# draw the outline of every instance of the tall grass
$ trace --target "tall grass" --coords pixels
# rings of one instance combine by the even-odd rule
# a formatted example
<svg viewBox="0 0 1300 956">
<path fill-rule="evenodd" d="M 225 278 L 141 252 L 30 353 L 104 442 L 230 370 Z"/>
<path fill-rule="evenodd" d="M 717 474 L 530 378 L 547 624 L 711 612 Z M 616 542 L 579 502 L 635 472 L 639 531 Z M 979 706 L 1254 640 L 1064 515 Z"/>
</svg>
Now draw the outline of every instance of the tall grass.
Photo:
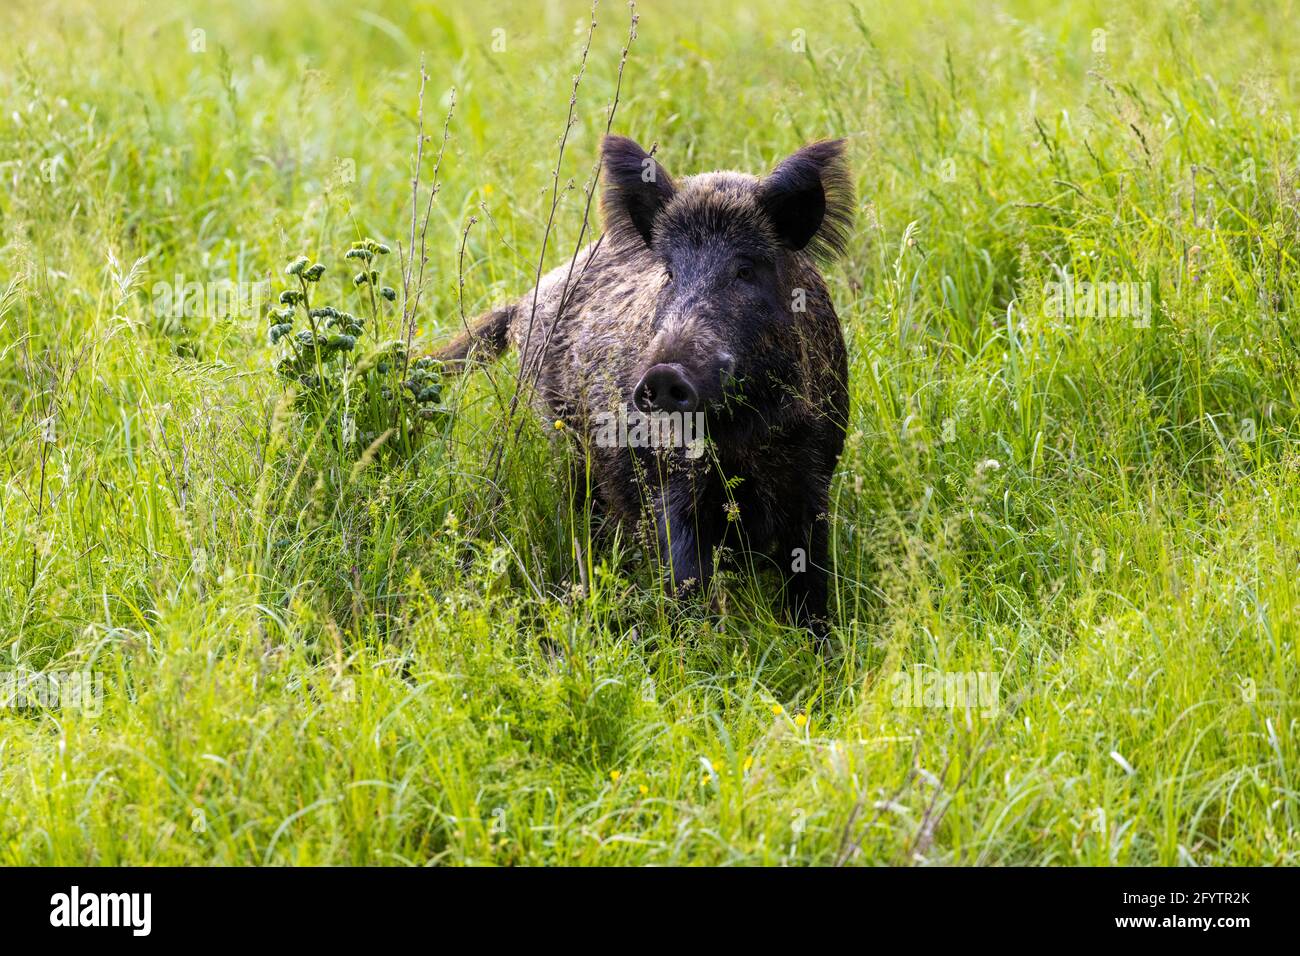
<svg viewBox="0 0 1300 956">
<path fill-rule="evenodd" d="M 366 235 L 408 247 L 420 55 L 426 67 L 424 184 L 456 89 L 430 222 L 416 343 L 427 349 L 486 307 L 531 286 L 545 235 L 548 267 L 568 261 L 582 233 L 595 151 L 615 92 L 629 14 L 612 2 L 591 23 L 584 5 L 153 3 L 14 2 L 0 12 L 0 289 L 0 670 L 92 670 L 104 679 L 103 709 L 0 707 L 0 863 L 743 863 L 1184 864 L 1297 862 L 1297 559 L 1297 154 L 1294 4 L 985 3 L 643 3 L 613 126 L 649 145 L 674 175 L 719 167 L 760 172 L 810 138 L 849 135 L 862 206 L 849 254 L 827 274 L 851 346 L 852 425 L 832 496 L 834 634 L 826 655 L 774 613 L 768 573 L 725 575 L 716 619 L 664 600 L 646 546 L 629 533 L 605 540 L 567 508 L 567 451 L 527 415 L 500 458 L 514 363 L 468 379 L 447 396 L 451 423 L 406 456 L 344 452 L 306 426 L 272 369 L 262 316 L 158 315 L 155 282 L 264 281 L 304 251 L 323 260 Z M 1053 313 L 1045 290 L 1064 280 L 1150 284 L 1151 321 Z M 897 674 L 997 674 L 997 707 L 899 707 Z"/>
</svg>

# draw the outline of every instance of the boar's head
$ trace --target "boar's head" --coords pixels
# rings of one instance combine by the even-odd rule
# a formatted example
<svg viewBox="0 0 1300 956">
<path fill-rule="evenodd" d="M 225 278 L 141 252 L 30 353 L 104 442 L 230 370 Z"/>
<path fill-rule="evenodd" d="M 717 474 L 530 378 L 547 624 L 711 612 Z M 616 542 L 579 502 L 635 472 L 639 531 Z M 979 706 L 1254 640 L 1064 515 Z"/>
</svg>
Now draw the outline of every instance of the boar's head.
<svg viewBox="0 0 1300 956">
<path fill-rule="evenodd" d="M 601 146 L 605 183 L 602 206 L 608 236 L 646 280 L 657 285 L 651 336 L 626 385 L 626 399 L 644 412 L 707 412 L 711 434 L 749 430 L 781 400 L 801 359 L 797 328 L 811 291 L 803 288 L 817 261 L 839 253 L 845 241 L 853 210 L 852 188 L 843 157 L 844 140 L 817 142 L 798 150 L 763 178 L 732 172 L 704 173 L 675 182 L 659 163 L 631 139 L 608 135 Z"/>
</svg>

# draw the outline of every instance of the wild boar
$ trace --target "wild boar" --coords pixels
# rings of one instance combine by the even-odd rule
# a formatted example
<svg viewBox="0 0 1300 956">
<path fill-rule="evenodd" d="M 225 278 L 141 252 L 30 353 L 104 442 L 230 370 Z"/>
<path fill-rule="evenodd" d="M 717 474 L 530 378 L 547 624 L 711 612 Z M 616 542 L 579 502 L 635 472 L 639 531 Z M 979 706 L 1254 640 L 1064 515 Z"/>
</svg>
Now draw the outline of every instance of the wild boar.
<svg viewBox="0 0 1300 956">
<path fill-rule="evenodd" d="M 512 344 L 520 353 L 520 385 L 547 421 L 562 420 L 590 458 L 594 503 L 622 523 L 648 522 L 677 592 L 708 591 L 718 550 L 771 556 L 785 576 L 785 603 L 795 622 L 824 635 L 828 626 L 828 494 L 843 445 L 848 416 L 847 355 L 841 327 L 818 265 L 843 251 L 855 203 L 842 140 L 816 142 L 795 152 L 762 178 L 737 172 L 711 172 L 674 180 L 656 159 L 627 137 L 606 136 L 601 145 L 603 235 L 520 298 L 485 315 L 437 356 L 452 368 L 500 354 Z M 638 423 L 668 416 L 683 426 L 666 433 L 689 439 L 691 423 L 701 418 L 708 437 L 706 455 L 698 442 L 659 443 L 627 440 L 633 429 L 610 430 L 610 415 L 638 416 Z"/>
</svg>

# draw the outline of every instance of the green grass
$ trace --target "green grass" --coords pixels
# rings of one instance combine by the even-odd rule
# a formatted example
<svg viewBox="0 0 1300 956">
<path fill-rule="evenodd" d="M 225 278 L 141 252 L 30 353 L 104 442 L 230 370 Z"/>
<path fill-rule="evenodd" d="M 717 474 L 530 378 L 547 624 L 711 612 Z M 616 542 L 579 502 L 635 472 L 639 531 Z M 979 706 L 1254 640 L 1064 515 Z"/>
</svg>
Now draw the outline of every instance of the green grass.
<svg viewBox="0 0 1300 956">
<path fill-rule="evenodd" d="M 758 173 L 808 139 L 848 134 L 862 207 L 848 256 L 827 272 L 851 347 L 852 431 L 832 494 L 836 629 L 825 656 L 771 611 L 772 578 L 728 576 L 720 621 L 667 602 L 632 540 L 583 550 L 585 589 L 571 542 L 589 530 L 562 510 L 561 451 L 531 419 L 492 483 L 490 459 L 507 414 L 483 373 L 448 394 L 455 422 L 411 455 L 356 468 L 285 406 L 261 317 L 158 318 L 154 282 L 280 279 L 293 255 L 320 257 L 342 290 L 342 249 L 364 235 L 406 245 L 420 52 L 429 74 L 424 123 L 436 149 L 453 85 L 458 92 L 431 222 L 419 341 L 430 349 L 469 315 L 529 287 L 543 247 L 559 140 L 586 34 L 584 5 L 174 3 L 9 0 L 0 17 L 0 461 L 0 669 L 92 670 L 104 680 L 102 714 L 67 708 L 0 708 L 0 862 L 8 864 L 781 864 L 1270 864 L 1298 862 L 1300 554 L 1297 273 L 1299 211 L 1295 4 L 1034 2 L 917 4 L 644 3 L 613 127 L 650 144 L 674 174 L 728 166 Z M 625 7 L 602 7 L 564 152 L 547 265 L 571 256 L 627 30 Z M 1152 321 L 1046 314 L 1043 290 L 1061 268 L 1086 281 L 1152 283 Z M 998 711 L 896 706 L 895 675 L 920 671 L 997 673 Z"/>
</svg>

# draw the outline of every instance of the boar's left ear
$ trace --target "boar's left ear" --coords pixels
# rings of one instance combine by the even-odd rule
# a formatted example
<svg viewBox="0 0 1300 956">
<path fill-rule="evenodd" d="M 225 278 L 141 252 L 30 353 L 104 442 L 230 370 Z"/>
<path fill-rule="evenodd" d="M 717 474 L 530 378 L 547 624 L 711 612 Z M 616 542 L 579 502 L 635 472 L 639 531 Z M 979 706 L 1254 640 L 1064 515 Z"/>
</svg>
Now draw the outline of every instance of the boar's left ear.
<svg viewBox="0 0 1300 956">
<path fill-rule="evenodd" d="M 852 184 L 844 157 L 845 140 L 839 139 L 813 143 L 801 149 L 780 163 L 760 184 L 758 199 L 781 240 L 789 248 L 796 251 L 807 248 L 816 257 L 829 259 L 843 251 L 852 222 L 854 203 Z"/>
<path fill-rule="evenodd" d="M 629 239 L 650 245 L 654 220 L 662 208 L 675 194 L 675 186 L 664 168 L 634 141 L 623 136 L 605 135 L 601 145 L 605 185 L 602 197 L 602 209 L 606 229 L 618 239 Z"/>
</svg>

